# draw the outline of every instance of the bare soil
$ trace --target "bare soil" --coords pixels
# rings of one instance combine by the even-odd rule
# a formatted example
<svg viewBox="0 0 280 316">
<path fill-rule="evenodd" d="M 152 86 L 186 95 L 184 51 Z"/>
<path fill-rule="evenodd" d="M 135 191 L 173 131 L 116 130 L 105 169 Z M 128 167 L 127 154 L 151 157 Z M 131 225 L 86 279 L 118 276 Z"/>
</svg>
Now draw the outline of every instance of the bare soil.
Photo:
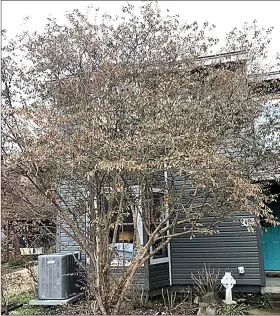
<svg viewBox="0 0 280 316">
<path fill-rule="evenodd" d="M 7 296 L 11 296 L 24 292 L 28 292 L 34 290 L 35 290 L 36 285 L 28 269 L 24 268 L 13 272 L 5 273 L 2 272 L 1 281 L 1 283 L 2 293 Z M 33 270 L 35 275 L 37 274 L 38 268 L 39 267 L 36 266 L 32 267 L 32 271 Z"/>
</svg>

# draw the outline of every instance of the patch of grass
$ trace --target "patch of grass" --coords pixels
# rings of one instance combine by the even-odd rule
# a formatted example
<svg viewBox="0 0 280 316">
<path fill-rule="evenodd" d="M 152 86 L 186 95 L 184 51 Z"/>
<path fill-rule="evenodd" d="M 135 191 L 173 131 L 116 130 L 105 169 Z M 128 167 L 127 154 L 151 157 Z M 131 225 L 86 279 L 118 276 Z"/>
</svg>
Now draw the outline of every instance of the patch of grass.
<svg viewBox="0 0 280 316">
<path fill-rule="evenodd" d="M 227 305 L 223 307 L 221 315 L 247 315 L 248 313 L 248 308 L 245 304 L 242 304 L 238 305 Z"/>
<path fill-rule="evenodd" d="M 33 298 L 33 294 L 30 292 L 21 292 L 23 293 L 16 294 L 10 297 L 9 299 L 9 303 L 12 304 L 26 304 Z"/>
<path fill-rule="evenodd" d="M 9 298 L 9 305 L 12 306 L 23 304 L 23 306 L 15 310 L 13 310 L 9 313 L 11 314 L 26 315 L 44 315 L 49 314 L 50 310 L 50 308 L 46 308 L 45 306 L 32 306 L 28 305 L 29 301 L 34 298 L 34 296 L 32 292 L 23 292 L 18 294 L 14 295 Z M 2 305 L 2 309 L 6 308 Z M 58 314 L 56 313 L 51 313 L 51 315 L 54 314 Z"/>
<path fill-rule="evenodd" d="M 30 292 L 21 292 L 23 293 L 16 294 L 9 297 L 8 300 L 9 305 L 13 306 L 21 304 L 26 304 L 33 298 L 33 294 Z M 4 301 L 2 297 L 1 306 L 2 309 L 5 308 L 5 303 L 6 305 L 5 299 Z"/>
<path fill-rule="evenodd" d="M 13 312 L 13 314 L 26 315 L 38 315 L 45 314 L 45 308 L 41 306 L 29 306 L 27 305 Z"/>
</svg>

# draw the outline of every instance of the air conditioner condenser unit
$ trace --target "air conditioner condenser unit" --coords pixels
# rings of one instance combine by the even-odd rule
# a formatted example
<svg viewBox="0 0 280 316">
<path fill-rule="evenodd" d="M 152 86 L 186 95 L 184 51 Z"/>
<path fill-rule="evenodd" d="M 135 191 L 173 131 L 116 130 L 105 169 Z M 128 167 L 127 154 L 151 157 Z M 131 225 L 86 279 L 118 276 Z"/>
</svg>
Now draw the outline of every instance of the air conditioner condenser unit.
<svg viewBox="0 0 280 316">
<path fill-rule="evenodd" d="M 53 253 L 55 254 L 42 255 L 38 257 L 38 299 L 41 300 L 60 300 L 67 299 L 74 295 L 78 293 L 77 280 L 77 265 L 78 255 L 71 253 Z"/>
</svg>

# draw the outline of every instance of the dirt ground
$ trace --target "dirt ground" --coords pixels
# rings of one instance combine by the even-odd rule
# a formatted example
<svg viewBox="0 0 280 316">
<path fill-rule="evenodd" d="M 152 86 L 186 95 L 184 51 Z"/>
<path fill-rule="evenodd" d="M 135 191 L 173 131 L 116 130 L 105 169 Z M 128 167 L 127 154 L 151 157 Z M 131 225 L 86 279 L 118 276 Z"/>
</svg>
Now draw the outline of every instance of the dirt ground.
<svg viewBox="0 0 280 316">
<path fill-rule="evenodd" d="M 34 291 L 36 287 L 36 283 L 35 282 L 34 277 L 37 278 L 38 271 L 38 267 L 36 266 L 29 268 L 32 269 L 32 273 L 29 269 L 26 268 L 13 272 L 12 272 L 5 274 L 2 271 L 1 282 L 1 289 L 3 294 L 5 295 L 12 296 L 23 292 Z"/>
</svg>

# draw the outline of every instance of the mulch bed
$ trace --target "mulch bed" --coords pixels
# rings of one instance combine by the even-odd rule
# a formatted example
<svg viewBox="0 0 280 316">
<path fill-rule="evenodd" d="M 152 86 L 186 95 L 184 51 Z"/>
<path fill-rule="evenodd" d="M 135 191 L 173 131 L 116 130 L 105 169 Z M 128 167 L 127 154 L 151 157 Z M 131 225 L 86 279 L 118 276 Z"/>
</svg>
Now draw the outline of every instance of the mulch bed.
<svg viewBox="0 0 280 316">
<path fill-rule="evenodd" d="M 243 303 L 249 307 L 252 308 L 269 308 L 270 306 L 269 302 L 266 296 L 259 293 L 235 293 L 233 294 L 234 300 L 235 300 L 239 303 Z"/>
</svg>

